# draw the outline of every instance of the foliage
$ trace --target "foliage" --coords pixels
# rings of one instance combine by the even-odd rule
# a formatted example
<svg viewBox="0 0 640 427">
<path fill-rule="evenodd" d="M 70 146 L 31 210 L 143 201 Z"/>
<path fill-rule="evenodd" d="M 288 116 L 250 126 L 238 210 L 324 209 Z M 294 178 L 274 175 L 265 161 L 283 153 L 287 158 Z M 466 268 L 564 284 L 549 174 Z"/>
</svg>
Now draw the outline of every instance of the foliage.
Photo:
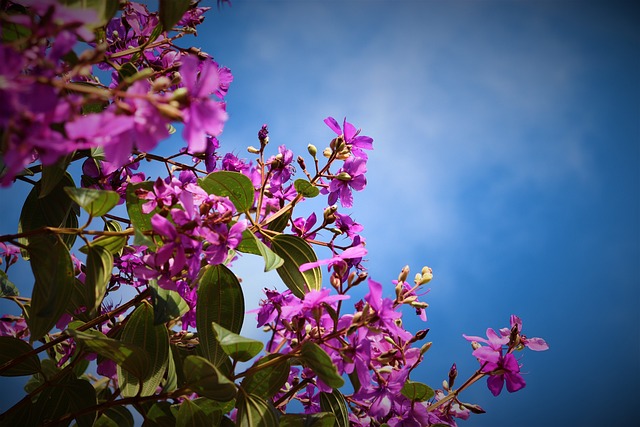
<svg viewBox="0 0 640 427">
<path fill-rule="evenodd" d="M 131 407 L 140 412 L 147 425 L 336 426 L 359 425 L 456 425 L 455 419 L 483 412 L 479 406 L 459 401 L 460 392 L 484 377 L 493 395 L 525 387 L 514 351 L 547 349 L 543 339 L 523 336 L 521 319 L 512 315 L 510 328 L 487 331 L 487 338 L 466 336 L 481 367 L 455 390 L 456 365 L 438 390 L 410 378 L 432 343 L 422 343 L 429 329 L 413 333 L 404 329 L 400 308 L 407 305 L 426 321 L 425 286 L 433 277 L 427 266 L 409 282 L 407 266 L 394 281 L 395 298 L 384 297 L 381 284 L 369 278 L 362 262 L 367 253 L 361 227 L 345 210 L 354 205 L 352 192 L 366 189 L 366 162 L 374 141 L 345 119 L 341 124 L 329 116 L 324 123 L 336 134 L 321 153 L 311 144 L 305 159 L 282 145 L 269 157 L 267 125 L 258 130 L 259 147 L 247 147 L 253 162 L 220 151 L 219 136 L 227 119 L 225 97 L 234 76 L 199 49 L 181 47 L 175 41 L 196 32 L 209 8 L 187 1 L 160 1 L 159 13 L 131 1 L 0 1 L 0 98 L 0 184 L 30 186 L 15 234 L 0 236 L 0 297 L 16 302 L 20 315 L 5 315 L 0 323 L 0 376 L 30 376 L 23 399 L 0 416 L 3 425 L 69 425 L 73 419 L 78 426 L 133 425 Z M 276 270 L 288 290 L 267 289 L 257 313 L 258 326 L 268 332 L 263 342 L 240 335 L 245 316 L 245 287 L 233 271 L 233 260 L 240 255 L 263 257 L 265 271 Z M 35 279 L 31 296 L 24 296 L 24 278 L 8 273 L 20 257 L 29 262 Z M 306 200 L 325 195 L 328 205 L 319 216 L 296 217 L 297 207 Z M 186 144 L 169 157 L 155 154 L 155 148 L 178 128 Z M 166 176 L 148 177 L 143 162 L 166 166 Z M 351 290 L 358 286 L 369 287 L 364 300 L 349 302 Z M 134 297 L 114 305 L 109 296 L 127 288 Z M 305 413 L 288 413 L 294 401 L 301 403 Z M 317 259 L 319 246 L 332 252 L 328 259 Z M 81 176 L 72 176 L 70 165 L 81 164 Z"/>
</svg>

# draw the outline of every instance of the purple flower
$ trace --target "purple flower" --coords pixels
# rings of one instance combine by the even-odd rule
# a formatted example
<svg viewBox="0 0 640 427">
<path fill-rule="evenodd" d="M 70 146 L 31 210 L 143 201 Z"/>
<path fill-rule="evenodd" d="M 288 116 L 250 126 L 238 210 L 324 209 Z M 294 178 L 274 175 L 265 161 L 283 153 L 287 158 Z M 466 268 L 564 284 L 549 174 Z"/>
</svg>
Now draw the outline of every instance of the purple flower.
<svg viewBox="0 0 640 427">
<path fill-rule="evenodd" d="M 304 238 L 313 239 L 315 238 L 316 232 L 310 233 L 317 221 L 316 214 L 312 213 L 307 219 L 300 217 L 293 220 L 293 231 L 299 236 Z"/>
<path fill-rule="evenodd" d="M 189 92 L 190 101 L 185 111 L 183 136 L 188 143 L 189 151 L 195 153 L 205 152 L 207 147 L 207 135 L 216 136 L 221 133 L 224 123 L 228 117 L 223 102 L 214 101 L 208 97 L 214 93 L 223 94 L 227 92 L 224 88 L 225 81 L 230 83 L 230 78 L 226 71 L 221 80 L 221 73 L 217 64 L 212 60 L 201 61 L 194 55 L 183 56 L 180 71 L 185 87 Z"/>
<path fill-rule="evenodd" d="M 510 393 L 515 392 L 525 387 L 526 384 L 523 377 L 520 374 L 520 366 L 511 352 L 503 356 L 500 356 L 499 360 L 495 363 L 489 363 L 484 367 L 483 372 L 489 373 L 489 377 L 487 379 L 487 386 L 494 396 L 499 396 L 505 382 L 507 389 Z"/>
<path fill-rule="evenodd" d="M 332 205 L 336 203 L 339 198 L 342 206 L 350 209 L 353 205 L 353 198 L 351 190 L 361 191 L 365 188 L 367 181 L 364 175 L 366 172 L 366 163 L 365 159 L 357 157 L 349 157 L 344 163 L 338 174 L 332 180 L 329 186 L 329 193 L 328 204 Z"/>
<path fill-rule="evenodd" d="M 362 258 L 367 254 L 367 250 L 362 246 L 355 246 L 345 250 L 340 254 L 335 255 L 331 258 L 309 263 L 305 263 L 300 266 L 299 270 L 303 272 L 322 265 L 328 265 L 328 269 L 337 264 L 346 264 L 345 260 L 352 259 Z"/>
<path fill-rule="evenodd" d="M 549 349 L 548 345 L 544 339 L 535 337 L 533 338 L 527 338 L 525 335 L 520 335 L 520 343 L 526 347 L 534 351 L 544 351 Z M 522 322 L 520 318 L 516 315 L 511 315 L 510 319 L 510 323 L 511 329 L 504 328 L 500 329 L 500 334 L 504 337 L 508 337 L 511 335 L 511 331 L 516 325 L 517 329 L 517 333 L 521 334 L 522 330 Z"/>
<path fill-rule="evenodd" d="M 368 155 L 362 150 L 372 150 L 373 139 L 367 136 L 359 136 L 360 130 L 355 128 L 356 127 L 344 119 L 342 129 L 336 120 L 332 117 L 328 117 L 323 121 L 339 136 L 343 136 L 345 143 L 351 147 L 351 152 L 357 156 L 366 160 Z"/>
</svg>

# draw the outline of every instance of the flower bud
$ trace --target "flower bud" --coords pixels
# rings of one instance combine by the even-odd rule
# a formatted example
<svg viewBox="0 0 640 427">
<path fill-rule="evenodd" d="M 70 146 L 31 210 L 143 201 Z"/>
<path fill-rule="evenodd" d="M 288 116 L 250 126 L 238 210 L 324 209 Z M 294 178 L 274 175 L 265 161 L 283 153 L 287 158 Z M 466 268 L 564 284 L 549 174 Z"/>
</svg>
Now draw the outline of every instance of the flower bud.
<svg viewBox="0 0 640 427">
<path fill-rule="evenodd" d="M 431 348 L 432 344 L 432 342 L 427 342 L 422 346 L 420 350 L 420 354 L 423 355 Z"/>
<path fill-rule="evenodd" d="M 421 272 L 422 274 L 419 284 L 419 285 L 423 285 L 427 283 L 432 280 L 433 276 L 432 270 L 431 268 L 424 266 Z"/>
<path fill-rule="evenodd" d="M 303 158 L 300 156 L 297 157 L 297 162 L 301 168 L 302 170 L 306 170 L 306 165 Z"/>
<path fill-rule="evenodd" d="M 165 90 L 171 85 L 171 81 L 165 76 L 160 76 L 162 77 L 159 77 L 153 81 L 152 86 L 153 90 L 157 92 Z"/>
<path fill-rule="evenodd" d="M 410 270 L 408 265 L 406 265 L 401 271 L 398 277 L 398 282 L 405 282 L 408 276 Z"/>
<path fill-rule="evenodd" d="M 180 102 L 186 101 L 188 96 L 188 90 L 184 86 L 173 91 L 171 99 Z"/>
<path fill-rule="evenodd" d="M 429 307 L 429 304 L 425 302 L 415 301 L 414 301 L 409 304 L 414 308 L 419 309 L 425 309 Z"/>
<path fill-rule="evenodd" d="M 478 342 L 474 341 L 473 342 L 472 340 L 471 345 L 474 351 L 480 348 L 481 348 L 481 346 Z"/>
<path fill-rule="evenodd" d="M 327 158 L 329 158 L 331 157 L 332 151 L 330 148 L 325 148 L 323 151 L 323 156 Z"/>
<path fill-rule="evenodd" d="M 334 205 L 325 209 L 323 213 L 324 219 L 324 223 L 327 224 L 331 224 L 335 222 L 336 220 L 335 212 L 337 211 L 337 207 L 338 206 Z"/>
<path fill-rule="evenodd" d="M 317 149 L 313 144 L 309 144 L 307 148 L 310 155 L 314 158 L 316 158 L 317 153 Z"/>
<path fill-rule="evenodd" d="M 337 179 L 343 181 L 348 181 L 352 180 L 352 177 L 346 172 L 340 172 L 339 174 L 334 177 Z"/>
<path fill-rule="evenodd" d="M 403 286 L 402 282 L 398 282 L 395 287 L 395 290 L 396 298 L 399 302 L 402 299 L 403 295 L 404 286 Z"/>
<path fill-rule="evenodd" d="M 451 387 L 455 386 L 454 385 L 454 383 L 458 373 L 457 368 L 455 363 L 454 362 L 452 366 L 450 369 L 448 377 L 449 377 L 449 380 L 448 380 Z"/>
<path fill-rule="evenodd" d="M 181 111 L 177 108 L 171 105 L 167 104 L 160 104 L 156 105 L 157 110 L 164 116 L 170 119 L 171 120 L 182 120 L 182 116 Z"/>
<path fill-rule="evenodd" d="M 252 154 L 259 154 L 260 150 L 252 146 L 248 146 L 250 147 L 247 147 L 247 151 Z"/>
<path fill-rule="evenodd" d="M 442 384 L 443 388 L 443 389 L 448 391 L 450 390 L 449 385 L 447 381 L 448 380 L 443 380 Z"/>
</svg>

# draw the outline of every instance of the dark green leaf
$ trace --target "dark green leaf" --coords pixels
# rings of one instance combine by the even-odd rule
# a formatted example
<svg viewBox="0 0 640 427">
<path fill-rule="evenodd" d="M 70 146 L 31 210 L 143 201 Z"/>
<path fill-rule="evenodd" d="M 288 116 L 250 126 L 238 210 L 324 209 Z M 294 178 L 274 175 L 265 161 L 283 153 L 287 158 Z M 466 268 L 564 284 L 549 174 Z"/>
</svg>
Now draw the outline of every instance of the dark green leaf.
<svg viewBox="0 0 640 427">
<path fill-rule="evenodd" d="M 132 414 L 126 407 L 122 406 L 115 406 L 106 409 L 101 416 L 94 425 L 94 427 L 134 427 L 135 421 Z"/>
<path fill-rule="evenodd" d="M 40 419 L 43 423 L 47 420 L 55 420 L 68 413 L 74 413 L 97 404 L 96 395 L 95 390 L 87 380 L 77 379 L 67 377 L 67 378 L 58 383 L 50 385 L 41 392 L 35 404 L 34 411 L 40 415 Z M 76 420 L 79 427 L 88 427 L 92 426 L 95 420 L 95 412 L 80 416 Z"/>
<path fill-rule="evenodd" d="M 39 196 L 41 198 L 47 196 L 58 184 L 65 174 L 68 165 L 74 154 L 72 153 L 60 159 L 55 163 L 51 165 L 46 165 L 42 167 L 42 175 Z"/>
<path fill-rule="evenodd" d="M 121 341 L 125 343 L 138 345 L 150 355 L 148 374 L 144 377 L 140 378 L 118 367 L 118 376 L 122 397 L 132 397 L 138 395 L 138 387 L 142 388 L 139 396 L 149 396 L 155 393 L 163 378 L 167 367 L 169 355 L 169 338 L 167 328 L 163 325 L 154 325 L 154 315 L 152 306 L 144 301 L 129 317 L 122 332 Z"/>
<path fill-rule="evenodd" d="M 103 334 L 95 330 L 79 331 L 68 329 L 67 333 L 73 337 L 76 341 L 81 343 L 87 347 L 90 351 L 108 359 L 113 360 L 116 364 L 129 372 L 137 378 L 145 378 L 150 370 L 150 358 L 146 351 L 140 347 L 136 345 L 125 343 L 121 341 L 109 338 Z"/>
<path fill-rule="evenodd" d="M 280 418 L 279 427 L 333 427 L 336 423 L 336 418 L 334 414 L 325 412 L 319 412 L 321 413 L 307 414 L 285 414 Z"/>
<path fill-rule="evenodd" d="M 264 345 L 261 341 L 255 340 L 238 335 L 219 325 L 215 322 L 212 322 L 213 331 L 225 353 L 234 359 L 243 362 L 247 361 L 256 356 L 263 349 Z"/>
<path fill-rule="evenodd" d="M 35 280 L 29 314 L 27 321 L 31 334 L 30 338 L 31 342 L 38 340 L 48 333 L 66 310 L 73 292 L 75 279 L 74 270 L 69 251 L 62 241 L 58 236 L 54 236 L 53 242 L 50 236 L 32 236 L 28 249 L 31 260 L 31 266 Z"/>
<path fill-rule="evenodd" d="M 239 212 L 243 212 L 247 211 L 253 206 L 254 200 L 254 194 L 255 190 L 251 181 L 248 177 L 241 173 L 228 171 L 216 171 L 198 180 L 200 186 L 209 194 L 228 197 Z"/>
<path fill-rule="evenodd" d="M 240 333 L 245 312 L 243 293 L 239 281 L 233 272 L 223 265 L 208 265 L 200 275 L 197 294 L 196 315 L 196 325 L 200 341 L 200 346 L 203 356 L 219 368 L 229 358 L 219 344 L 210 325 L 214 322 L 235 333 Z"/>
<path fill-rule="evenodd" d="M 137 191 L 153 191 L 153 182 L 149 181 L 145 181 L 137 184 L 130 184 L 127 186 L 126 197 L 126 205 L 128 214 L 136 233 L 148 231 L 152 230 L 151 221 L 151 217 L 157 212 L 157 208 L 147 214 L 142 212 L 142 205 L 147 202 L 147 200 L 138 198 Z M 152 250 L 155 246 L 146 245 Z"/>
<path fill-rule="evenodd" d="M 6 297 L 17 296 L 19 295 L 19 291 L 15 285 L 10 281 L 9 281 L 8 277 L 4 271 L 0 269 L 0 297 Z"/>
<path fill-rule="evenodd" d="M 176 427 L 208 427 L 212 426 L 212 422 L 207 417 L 204 411 L 191 401 L 187 399 L 185 399 L 180 406 L 176 419 Z"/>
<path fill-rule="evenodd" d="M 237 425 L 241 427 L 278 427 L 278 420 L 275 411 L 265 400 L 258 396 L 246 393 L 241 388 L 236 401 L 237 412 L 236 419 Z"/>
<path fill-rule="evenodd" d="M 413 401 L 420 402 L 425 401 L 432 398 L 435 394 L 431 388 L 425 384 L 418 382 L 407 380 L 401 390 L 401 394 Z"/>
<path fill-rule="evenodd" d="M 105 295 L 109 283 L 112 275 L 113 263 L 114 262 L 112 253 L 104 247 L 97 245 L 91 245 L 88 249 L 86 264 L 85 293 L 85 301 L 87 309 L 91 312 L 99 308 Z"/>
<path fill-rule="evenodd" d="M 291 209 L 283 214 L 276 218 L 276 219 L 269 223 L 267 228 L 272 231 L 281 232 L 288 226 L 289 220 L 291 217 Z"/>
<path fill-rule="evenodd" d="M 302 344 L 301 355 L 302 361 L 317 374 L 320 379 L 328 386 L 334 389 L 342 387 L 345 384 L 343 378 L 339 375 L 336 367 L 330 357 L 321 347 L 314 343 L 307 341 Z"/>
<path fill-rule="evenodd" d="M 336 427 L 349 427 L 348 410 L 345 399 L 341 392 L 337 389 L 335 389 L 330 393 L 320 392 L 320 404 L 322 411 L 334 414 L 336 418 Z"/>
<path fill-rule="evenodd" d="M 160 21 L 165 31 L 171 31 L 174 25 L 178 23 L 190 6 L 190 0 L 160 0 L 159 9 Z"/>
<path fill-rule="evenodd" d="M 319 189 L 308 181 L 303 179 L 296 179 L 294 183 L 294 187 L 299 194 L 307 198 L 313 198 L 319 195 Z"/>
<path fill-rule="evenodd" d="M 39 198 L 41 182 L 37 182 L 33 187 L 26 199 L 21 212 L 18 227 L 18 233 L 26 232 L 45 227 L 77 228 L 79 211 L 77 205 L 69 197 L 64 190 L 64 187 L 71 186 L 75 187 L 73 180 L 69 174 L 65 173 L 59 183 L 49 192 L 47 196 Z M 71 248 L 76 238 L 76 234 L 64 234 L 62 239 L 68 248 Z M 21 244 L 28 245 L 30 238 L 19 238 Z M 29 258 L 28 252 L 23 250 L 22 254 L 25 259 Z"/>
<path fill-rule="evenodd" d="M 278 274 L 290 290 L 299 298 L 304 298 L 304 295 L 311 290 L 320 290 L 322 286 L 322 274 L 319 267 L 315 267 L 302 273 L 298 270 L 302 264 L 318 261 L 317 260 L 316 254 L 305 240 L 297 236 L 281 234 L 275 237 L 272 241 L 272 250 L 284 260 L 284 264 L 277 269 Z"/>
<path fill-rule="evenodd" d="M 8 336 L 0 336 L 0 365 L 32 351 L 33 351 L 33 347 L 23 340 Z M 11 368 L 4 370 L 0 373 L 1 376 L 22 376 L 35 374 L 41 370 L 40 361 L 37 355 L 34 354 Z"/>
<path fill-rule="evenodd" d="M 118 193 L 114 191 L 86 188 L 65 187 L 64 190 L 69 196 L 73 200 L 81 207 L 87 211 L 92 217 L 99 217 L 109 212 L 112 208 L 116 206 L 120 199 L 120 197 Z"/>
<path fill-rule="evenodd" d="M 151 281 L 150 286 L 152 297 L 152 301 L 154 312 L 154 324 L 157 325 L 163 324 L 171 320 L 179 318 L 187 312 L 189 311 L 189 306 L 179 293 L 175 291 L 169 290 L 159 287 L 155 281 Z"/>
<path fill-rule="evenodd" d="M 186 384 L 188 388 L 202 396 L 218 401 L 228 401 L 232 399 L 236 396 L 236 385 L 231 381 L 215 366 L 205 359 L 199 356 L 187 356 L 184 361 L 183 368 Z"/>
<path fill-rule="evenodd" d="M 235 249 L 240 252 L 253 254 L 256 255 L 262 255 L 258 247 L 258 240 L 249 228 L 248 228 L 243 231 L 242 235 L 242 239 L 239 244 Z"/>
<path fill-rule="evenodd" d="M 81 379 L 73 379 L 67 382 L 64 390 L 70 395 L 70 409 L 74 412 L 79 412 L 87 408 L 97 405 L 96 392 L 94 388 L 88 381 Z M 78 427 L 91 427 L 94 423 L 96 419 L 96 413 L 92 412 L 75 417 Z"/>
<path fill-rule="evenodd" d="M 142 427 L 174 427 L 176 422 L 175 416 L 172 413 L 170 408 L 171 404 L 166 401 L 160 401 L 154 403 L 147 412 L 145 421 Z"/>
<path fill-rule="evenodd" d="M 274 396 L 284 385 L 288 378 L 290 370 L 290 364 L 288 359 L 284 358 L 279 354 L 269 354 L 256 362 L 252 367 L 257 367 L 278 358 L 278 362 L 274 364 L 255 371 L 251 374 L 247 375 L 242 382 L 241 386 L 246 393 L 251 393 L 264 399 L 268 399 Z"/>
</svg>

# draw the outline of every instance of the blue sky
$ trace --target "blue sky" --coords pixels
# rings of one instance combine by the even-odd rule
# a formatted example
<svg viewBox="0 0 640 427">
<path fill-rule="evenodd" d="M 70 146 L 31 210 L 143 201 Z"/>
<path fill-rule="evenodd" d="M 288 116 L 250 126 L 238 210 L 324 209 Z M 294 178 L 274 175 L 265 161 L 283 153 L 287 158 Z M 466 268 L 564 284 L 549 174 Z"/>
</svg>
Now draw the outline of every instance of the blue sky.
<svg viewBox="0 0 640 427">
<path fill-rule="evenodd" d="M 433 346 L 414 378 L 437 387 L 456 361 L 462 381 L 478 367 L 462 334 L 482 335 L 487 327 L 505 327 L 512 312 L 523 318 L 526 335 L 544 337 L 552 347 L 548 352 L 523 354 L 526 389 L 494 398 L 481 382 L 463 395 L 463 400 L 480 404 L 489 413 L 473 417 L 462 426 L 625 425 L 631 421 L 640 373 L 640 301 L 638 271 L 640 253 L 640 10 L 630 2 L 524 1 L 234 1 L 232 6 L 210 11 L 197 37 L 186 42 L 213 54 L 218 62 L 231 68 L 235 78 L 227 98 L 230 119 L 221 138 L 223 148 L 244 155 L 246 146 L 256 144 L 256 134 L 263 122 L 269 125 L 272 150 L 282 143 L 303 155 L 309 142 L 323 148 L 334 135 L 322 122 L 325 117 L 347 118 L 374 139 L 375 151 L 370 154 L 367 190 L 356 195 L 353 217 L 365 226 L 370 275 L 387 287 L 406 263 L 416 272 L 425 264 L 433 268 L 427 325 Z M 237 264 L 247 289 L 248 305 L 255 305 L 261 288 L 278 284 L 277 276 L 254 273 L 259 260 L 245 259 Z M 16 205 L 1 203 L 2 233 L 14 232 L 17 221 Z M 413 331 L 426 327 L 409 312 L 404 320 Z M 15 190 L 0 190 L 1 198 L 15 197 Z"/>
<path fill-rule="evenodd" d="M 283 144 L 303 154 L 308 142 L 324 148 L 333 134 L 321 121 L 330 115 L 340 119 L 345 116 L 374 140 L 375 151 L 370 155 L 367 190 L 357 196 L 352 216 L 365 226 L 370 274 L 388 285 L 406 263 L 415 271 L 428 264 L 435 270 L 429 298 L 429 339 L 435 342 L 416 378 L 438 387 L 454 360 L 465 377 L 477 367 L 462 333 L 482 335 L 487 327 L 505 327 L 512 312 L 522 317 L 527 335 L 545 337 L 551 346 L 550 352 L 524 354 L 523 361 L 528 385 L 523 391 L 494 398 L 480 382 L 463 397 L 484 407 L 489 413 L 471 418 L 464 426 L 519 426 L 604 425 L 625 424 L 632 419 L 633 398 L 640 375 L 639 318 L 640 162 L 640 12 L 631 2 L 473 1 L 236 1 L 207 17 L 195 43 L 232 69 L 235 77 L 227 100 L 230 119 L 221 138 L 224 147 L 243 153 L 263 123 L 269 124 L 272 147 Z M 246 273 L 244 284 L 260 288 L 278 281 Z M 408 312 L 404 320 L 415 330 L 425 327 Z"/>
</svg>

